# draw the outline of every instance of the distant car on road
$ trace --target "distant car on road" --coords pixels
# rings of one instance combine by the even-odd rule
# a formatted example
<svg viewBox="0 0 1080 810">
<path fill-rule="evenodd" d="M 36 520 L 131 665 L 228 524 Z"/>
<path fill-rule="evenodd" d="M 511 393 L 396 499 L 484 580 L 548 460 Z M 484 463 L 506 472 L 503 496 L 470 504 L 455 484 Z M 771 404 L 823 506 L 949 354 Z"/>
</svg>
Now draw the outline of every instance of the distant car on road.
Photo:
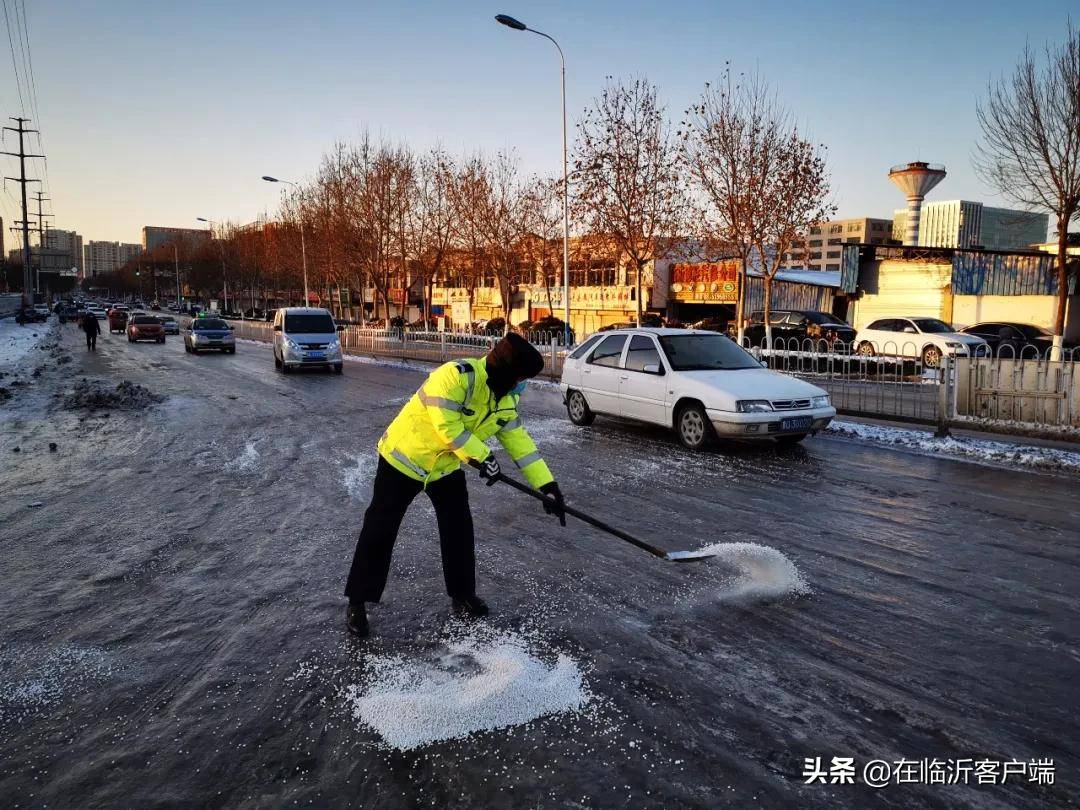
<svg viewBox="0 0 1080 810">
<path fill-rule="evenodd" d="M 100 304 L 91 304 L 87 306 L 87 311 L 93 315 L 97 320 L 107 319 L 107 311 Z"/>
<path fill-rule="evenodd" d="M 33 307 L 34 312 L 39 315 L 43 317 L 43 319 L 47 319 L 52 313 L 51 308 L 46 304 L 42 303 L 40 304 L 35 304 Z"/>
<path fill-rule="evenodd" d="M 168 315 L 156 315 L 157 319 L 162 323 L 164 330 L 167 335 L 179 335 L 179 324 L 175 317 Z"/>
<path fill-rule="evenodd" d="M 588 425 L 600 413 L 674 428 L 683 445 L 696 451 L 717 436 L 742 439 L 774 439 L 782 445 L 796 444 L 810 434 L 826 427 L 836 414 L 825 391 L 802 380 L 767 369 L 727 337 L 713 332 L 682 329 L 640 328 L 596 334 L 571 353 L 565 361 L 561 384 L 570 421 L 578 425 Z"/>
<path fill-rule="evenodd" d="M 223 319 L 214 317 L 202 317 L 193 319 L 185 334 L 184 338 L 185 352 L 197 354 L 203 351 L 211 350 L 230 353 L 235 353 L 236 349 L 235 339 L 231 327 Z"/>
<path fill-rule="evenodd" d="M 962 328 L 962 333 L 978 337 L 986 341 L 996 356 L 1003 358 L 1045 356 L 1053 346 L 1053 334 L 1038 326 L 1014 322 L 985 322 Z M 1073 341 L 1063 341 L 1064 349 L 1076 349 L 1080 345 Z"/>
<path fill-rule="evenodd" d="M 124 332 L 127 327 L 129 316 L 126 308 L 115 307 L 108 311 L 108 327 L 111 334 L 118 334 Z"/>
<path fill-rule="evenodd" d="M 855 329 L 841 319 L 829 313 L 813 310 L 778 309 L 770 311 L 771 330 L 775 348 L 803 349 L 817 351 L 830 351 L 834 349 L 849 350 L 856 333 Z M 744 329 L 744 339 L 752 346 L 763 346 L 766 335 L 764 311 L 751 312 L 750 324 Z"/>
<path fill-rule="evenodd" d="M 157 318 L 147 315 L 134 315 L 127 321 L 127 334 L 129 342 L 134 342 L 146 340 L 152 340 L 158 343 L 165 343 L 166 337 L 163 326 Z"/>
<path fill-rule="evenodd" d="M 915 318 L 891 317 L 876 320 L 857 332 L 855 342 L 859 354 L 868 357 L 878 355 L 893 357 L 920 358 L 925 368 L 939 368 L 943 356 L 964 357 L 989 354 L 989 348 L 985 340 L 976 336 L 956 331 L 953 327 L 936 318 Z"/>
<path fill-rule="evenodd" d="M 343 370 L 343 358 L 341 345 L 337 333 L 342 327 L 338 327 L 327 309 L 302 307 L 298 308 L 284 308 L 277 310 L 273 323 L 273 350 L 275 366 L 285 374 L 304 366 L 322 366 L 340 375 Z"/>
</svg>

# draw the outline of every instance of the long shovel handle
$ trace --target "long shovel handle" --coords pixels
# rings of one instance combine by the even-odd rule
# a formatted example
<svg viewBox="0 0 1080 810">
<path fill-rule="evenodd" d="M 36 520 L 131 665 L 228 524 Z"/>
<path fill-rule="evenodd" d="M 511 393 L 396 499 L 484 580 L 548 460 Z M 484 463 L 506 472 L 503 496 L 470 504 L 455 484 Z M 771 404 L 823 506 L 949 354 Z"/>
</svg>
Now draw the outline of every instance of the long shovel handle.
<svg viewBox="0 0 1080 810">
<path fill-rule="evenodd" d="M 575 508 L 566 505 L 562 507 L 564 512 L 616 537 L 642 549 L 655 556 L 666 560 L 670 559 L 667 551 L 654 546 Z M 556 505 L 556 501 L 530 487 L 500 473 L 496 480 L 506 484 L 545 503 Z"/>
</svg>

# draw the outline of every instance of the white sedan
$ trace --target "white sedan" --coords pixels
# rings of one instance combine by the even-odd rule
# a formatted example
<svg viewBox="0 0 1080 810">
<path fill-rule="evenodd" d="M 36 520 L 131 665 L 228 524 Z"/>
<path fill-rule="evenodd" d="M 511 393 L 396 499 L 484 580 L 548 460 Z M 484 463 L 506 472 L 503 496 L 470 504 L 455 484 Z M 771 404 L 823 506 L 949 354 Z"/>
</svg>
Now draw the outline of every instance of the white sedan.
<svg viewBox="0 0 1080 810">
<path fill-rule="evenodd" d="M 769 370 L 729 339 L 714 332 L 680 329 L 640 328 L 609 331 L 592 336 L 566 358 L 560 383 L 570 420 L 577 425 L 590 425 L 598 413 L 674 428 L 685 447 L 699 450 L 715 436 L 744 439 L 774 439 L 781 444 L 793 444 L 826 427 L 836 414 L 825 391 L 800 379 Z"/>
<path fill-rule="evenodd" d="M 920 358 L 925 368 L 938 368 L 943 356 L 984 356 L 989 354 L 989 344 L 980 337 L 956 331 L 953 327 L 936 318 L 914 318 L 890 317 L 876 320 L 858 331 L 855 338 L 855 345 L 859 354 L 866 356 L 882 355 L 896 357 Z"/>
</svg>

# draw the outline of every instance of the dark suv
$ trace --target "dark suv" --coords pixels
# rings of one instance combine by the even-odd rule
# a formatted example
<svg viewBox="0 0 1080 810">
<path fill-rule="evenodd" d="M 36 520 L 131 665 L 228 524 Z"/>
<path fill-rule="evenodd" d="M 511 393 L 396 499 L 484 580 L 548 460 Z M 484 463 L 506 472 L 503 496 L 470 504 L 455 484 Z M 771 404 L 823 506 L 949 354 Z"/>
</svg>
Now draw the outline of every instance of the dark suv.
<svg viewBox="0 0 1080 810">
<path fill-rule="evenodd" d="M 774 347 L 805 350 L 849 352 L 855 336 L 855 330 L 840 318 L 824 311 L 779 309 L 770 311 L 770 318 Z M 762 346 L 765 339 L 764 311 L 754 311 L 750 317 L 750 322 L 744 331 L 745 340 L 751 346 Z"/>
</svg>

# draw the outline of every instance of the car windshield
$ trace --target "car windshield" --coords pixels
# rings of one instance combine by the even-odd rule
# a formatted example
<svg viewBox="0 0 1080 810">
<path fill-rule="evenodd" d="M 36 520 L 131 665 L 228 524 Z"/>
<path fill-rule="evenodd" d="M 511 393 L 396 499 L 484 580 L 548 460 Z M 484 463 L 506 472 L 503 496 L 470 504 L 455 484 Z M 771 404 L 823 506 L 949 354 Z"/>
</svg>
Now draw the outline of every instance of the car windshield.
<svg viewBox="0 0 1080 810">
<path fill-rule="evenodd" d="M 133 323 L 137 325 L 152 325 L 160 323 L 156 318 L 147 316 L 133 318 Z"/>
<path fill-rule="evenodd" d="M 819 325 L 825 325 L 832 324 L 844 326 L 848 325 L 845 321 L 831 314 L 818 311 L 806 311 L 802 313 L 811 323 Z"/>
<path fill-rule="evenodd" d="M 682 334 L 660 336 L 660 343 L 674 371 L 715 370 L 734 370 L 762 367 L 751 356 L 726 337 L 718 334 Z"/>
<path fill-rule="evenodd" d="M 292 314 L 286 313 L 284 323 L 285 331 L 289 333 L 303 334 L 305 333 L 312 334 L 335 333 L 334 324 L 329 314 Z"/>
<path fill-rule="evenodd" d="M 1024 334 L 1026 338 L 1033 339 L 1051 337 L 1052 333 L 1047 330 L 1037 326 L 1024 324 L 1015 326 Z"/>
<path fill-rule="evenodd" d="M 221 330 L 229 328 L 224 320 L 212 318 L 205 318 L 203 319 L 197 319 L 192 323 L 192 328 L 196 330 Z"/>
<path fill-rule="evenodd" d="M 175 318 L 168 316 L 164 316 L 157 319 L 163 323 L 176 323 Z"/>
<path fill-rule="evenodd" d="M 920 332 L 925 333 L 950 333 L 954 331 L 952 327 L 940 320 L 929 318 L 913 319 L 913 322 Z"/>
</svg>

